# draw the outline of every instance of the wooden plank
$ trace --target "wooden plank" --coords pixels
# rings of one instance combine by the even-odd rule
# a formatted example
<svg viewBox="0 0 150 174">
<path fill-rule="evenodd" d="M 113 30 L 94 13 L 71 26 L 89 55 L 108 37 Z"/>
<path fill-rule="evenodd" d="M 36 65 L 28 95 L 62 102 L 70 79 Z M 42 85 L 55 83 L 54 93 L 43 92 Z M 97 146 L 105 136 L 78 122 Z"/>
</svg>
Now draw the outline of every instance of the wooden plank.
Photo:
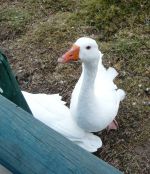
<svg viewBox="0 0 150 174">
<path fill-rule="evenodd" d="M 0 94 L 0 163 L 16 174 L 72 174 L 120 174 L 121 172 L 89 153 L 79 147 L 42 123 L 34 118 L 28 113 L 23 110 L 2 96 Z"/>
</svg>

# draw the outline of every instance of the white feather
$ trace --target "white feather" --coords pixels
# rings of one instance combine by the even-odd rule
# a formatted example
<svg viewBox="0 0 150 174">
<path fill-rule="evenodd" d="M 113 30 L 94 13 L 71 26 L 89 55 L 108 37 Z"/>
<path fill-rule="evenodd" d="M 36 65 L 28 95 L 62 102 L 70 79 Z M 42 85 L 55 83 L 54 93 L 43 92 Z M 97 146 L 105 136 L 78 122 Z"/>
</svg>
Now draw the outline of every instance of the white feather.
<svg viewBox="0 0 150 174">
<path fill-rule="evenodd" d="M 103 145 L 100 138 L 96 136 L 91 133 L 86 132 L 77 125 L 73 117 L 71 116 L 70 111 L 68 107 L 64 105 L 64 103 L 59 95 L 59 94 L 48 95 L 46 94 L 33 94 L 23 91 L 22 92 L 32 112 L 34 117 L 42 122 L 48 126 L 61 134 L 72 141 L 86 150 L 92 152 L 94 152 Z"/>
</svg>

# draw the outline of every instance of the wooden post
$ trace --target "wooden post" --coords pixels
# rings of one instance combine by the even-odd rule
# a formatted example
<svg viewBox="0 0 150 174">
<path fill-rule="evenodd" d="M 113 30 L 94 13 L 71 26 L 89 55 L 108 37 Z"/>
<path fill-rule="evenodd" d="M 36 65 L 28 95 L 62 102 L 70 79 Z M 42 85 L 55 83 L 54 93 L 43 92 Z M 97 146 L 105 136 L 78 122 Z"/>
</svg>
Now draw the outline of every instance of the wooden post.
<svg viewBox="0 0 150 174">
<path fill-rule="evenodd" d="M 31 116 L 31 115 L 14 104 L 7 99 L 0 95 L 0 163 L 6 167 L 10 170 L 15 174 L 120 174 L 121 172 L 116 169 L 108 164 L 82 149 L 70 141 L 59 134 Z"/>
</svg>

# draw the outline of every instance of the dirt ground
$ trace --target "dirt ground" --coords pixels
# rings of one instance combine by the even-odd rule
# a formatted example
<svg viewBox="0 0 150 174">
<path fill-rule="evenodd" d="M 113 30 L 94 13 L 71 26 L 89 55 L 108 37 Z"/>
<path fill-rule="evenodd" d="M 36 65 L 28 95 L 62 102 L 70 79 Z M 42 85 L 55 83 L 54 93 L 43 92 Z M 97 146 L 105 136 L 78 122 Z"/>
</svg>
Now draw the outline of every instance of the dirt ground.
<svg viewBox="0 0 150 174">
<path fill-rule="evenodd" d="M 97 133 L 101 138 L 103 142 L 103 147 L 94 154 L 127 174 L 146 174 L 150 173 L 150 102 L 150 62 L 149 53 L 150 49 L 149 30 L 149 10 L 150 5 L 149 1 L 132 0 L 128 1 L 108 1 L 108 3 L 102 0 L 70 1 L 69 2 L 60 0 L 56 1 L 50 0 L 34 1 L 36 0 L 1 0 L 0 7 L 0 47 L 7 56 L 14 72 L 18 79 L 21 89 L 35 93 L 60 93 L 69 106 L 70 96 L 75 85 L 81 73 L 81 67 L 80 63 L 71 63 L 66 65 L 58 64 L 57 60 L 71 45 L 75 40 L 81 36 L 88 36 L 94 38 L 98 43 L 101 50 L 104 54 L 103 62 L 106 67 L 112 66 L 116 68 L 119 74 L 116 80 L 117 85 L 125 90 L 127 94 L 125 100 L 121 103 L 119 112 L 117 118 L 119 125 L 119 130 L 107 133 L 106 130 Z"/>
</svg>

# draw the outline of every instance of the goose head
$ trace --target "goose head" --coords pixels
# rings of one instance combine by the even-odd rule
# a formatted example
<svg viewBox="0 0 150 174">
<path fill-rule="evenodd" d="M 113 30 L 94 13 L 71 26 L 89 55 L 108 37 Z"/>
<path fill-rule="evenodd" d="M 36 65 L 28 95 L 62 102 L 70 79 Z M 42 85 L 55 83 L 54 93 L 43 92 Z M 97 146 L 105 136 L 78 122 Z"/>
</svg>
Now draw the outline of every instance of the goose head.
<svg viewBox="0 0 150 174">
<path fill-rule="evenodd" d="M 95 40 L 94 40 L 90 38 L 84 37 L 82 37 L 78 39 L 73 45 L 70 50 L 65 53 L 62 57 L 58 59 L 58 62 L 65 63 L 72 61 L 76 61 L 81 60 L 81 62 L 86 63 L 95 63 L 93 62 L 97 63 L 102 56 L 102 53 L 99 51 L 98 46 Z"/>
</svg>

